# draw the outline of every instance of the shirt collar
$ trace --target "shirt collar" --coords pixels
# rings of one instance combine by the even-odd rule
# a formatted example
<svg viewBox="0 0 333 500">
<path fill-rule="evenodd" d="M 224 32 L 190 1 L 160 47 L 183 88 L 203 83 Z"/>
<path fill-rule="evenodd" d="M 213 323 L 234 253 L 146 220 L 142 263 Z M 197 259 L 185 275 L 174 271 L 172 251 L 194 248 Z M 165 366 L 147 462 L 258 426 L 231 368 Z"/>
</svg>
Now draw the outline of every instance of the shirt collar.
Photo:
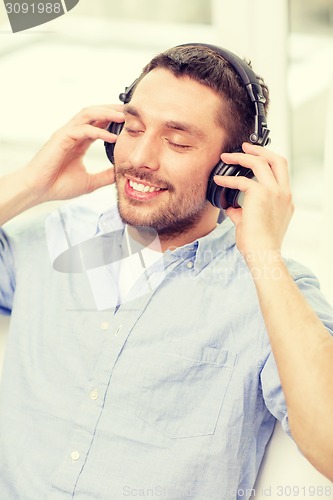
<svg viewBox="0 0 333 500">
<path fill-rule="evenodd" d="M 170 262 L 176 259 L 187 260 L 192 260 L 194 265 L 194 271 L 199 272 L 207 265 L 218 255 L 226 253 L 229 249 L 235 245 L 235 235 L 234 226 L 230 219 L 225 219 L 222 223 L 216 226 L 211 232 L 195 241 L 179 247 L 171 251 L 165 252 L 165 261 Z"/>
<path fill-rule="evenodd" d="M 235 245 L 235 233 L 234 226 L 230 219 L 225 219 L 222 223 L 216 226 L 214 230 L 207 235 L 197 240 L 197 248 L 195 262 L 195 267 L 198 272 L 211 262 L 217 255 L 221 255 L 227 252 L 232 247 Z"/>
<path fill-rule="evenodd" d="M 210 233 L 192 242 L 174 249 L 175 250 L 165 252 L 164 257 L 165 263 L 170 263 L 176 260 L 193 260 L 195 272 L 200 272 L 215 257 L 224 253 L 230 248 L 235 245 L 235 241 L 234 226 L 230 219 L 225 219 L 222 223 L 217 225 Z M 96 235 L 109 233 L 113 231 L 123 230 L 125 226 L 120 217 L 117 207 L 113 206 L 112 208 L 100 214 L 96 218 Z"/>
<path fill-rule="evenodd" d="M 97 234 L 104 234 L 124 229 L 124 225 L 122 221 L 116 206 L 114 206 L 109 210 L 100 214 L 97 221 Z"/>
</svg>

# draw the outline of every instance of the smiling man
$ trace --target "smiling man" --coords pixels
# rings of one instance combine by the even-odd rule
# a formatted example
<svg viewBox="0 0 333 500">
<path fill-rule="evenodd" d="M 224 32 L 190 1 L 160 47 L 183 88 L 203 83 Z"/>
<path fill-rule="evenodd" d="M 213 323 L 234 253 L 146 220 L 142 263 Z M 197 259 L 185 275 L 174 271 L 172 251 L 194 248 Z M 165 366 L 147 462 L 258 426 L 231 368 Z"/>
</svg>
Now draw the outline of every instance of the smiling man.
<svg viewBox="0 0 333 500">
<path fill-rule="evenodd" d="M 23 228 L 10 223 L 0 232 L 0 310 L 12 316 L 1 389 L 0 434 L 0 497 L 8 499 L 120 499 L 127 496 L 161 497 L 176 500 L 237 500 L 250 497 L 264 453 L 277 419 L 316 469 L 333 480 L 333 437 L 331 417 L 333 413 L 333 311 L 321 293 L 316 278 L 304 267 L 281 256 L 281 247 L 293 209 L 286 159 L 266 148 L 268 89 L 247 64 L 223 48 L 195 44 L 176 47 L 156 56 L 123 95 L 124 106 L 96 106 L 84 109 L 59 130 L 24 168 L 0 180 L 0 219 L 2 224 L 28 208 L 49 200 L 73 198 L 114 182 L 119 204 L 104 211 L 76 202 Z M 107 156 L 115 165 L 99 174 L 88 174 L 82 161 L 88 148 L 97 139 L 105 140 Z M 225 210 L 225 220 L 219 225 L 221 208 Z M 132 252 L 135 243 L 141 242 L 140 251 Z"/>
</svg>

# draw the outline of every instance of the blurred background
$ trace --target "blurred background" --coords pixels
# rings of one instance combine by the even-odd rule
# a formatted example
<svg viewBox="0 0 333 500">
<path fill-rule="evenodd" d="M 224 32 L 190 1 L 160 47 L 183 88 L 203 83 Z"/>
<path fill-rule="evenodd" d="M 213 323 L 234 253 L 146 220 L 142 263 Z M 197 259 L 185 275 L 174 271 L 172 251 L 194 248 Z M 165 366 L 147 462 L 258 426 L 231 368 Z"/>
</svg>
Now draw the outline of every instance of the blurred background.
<svg viewBox="0 0 333 500">
<path fill-rule="evenodd" d="M 319 277 L 327 297 L 333 303 L 333 195 L 333 41 L 333 0 L 199 0 L 80 0 L 78 5 L 66 15 L 41 26 L 13 35 L 2 2 L 0 9 L 0 176 L 21 166 L 41 147 L 53 131 L 83 107 L 92 104 L 118 102 L 118 94 L 134 80 L 148 60 L 158 52 L 176 44 L 200 41 L 220 45 L 251 61 L 256 72 L 264 77 L 271 90 L 271 105 L 269 119 L 272 141 L 270 148 L 285 155 L 289 159 L 296 212 L 285 241 L 285 253 L 309 266 Z M 104 169 L 107 165 L 102 143 L 95 143 L 88 154 L 88 164 L 91 169 Z M 280 463 L 285 462 L 285 454 L 281 451 Z M 2 322 L 2 329 L 6 330 L 7 323 Z M 295 464 L 292 473 L 295 478 Z"/>
</svg>

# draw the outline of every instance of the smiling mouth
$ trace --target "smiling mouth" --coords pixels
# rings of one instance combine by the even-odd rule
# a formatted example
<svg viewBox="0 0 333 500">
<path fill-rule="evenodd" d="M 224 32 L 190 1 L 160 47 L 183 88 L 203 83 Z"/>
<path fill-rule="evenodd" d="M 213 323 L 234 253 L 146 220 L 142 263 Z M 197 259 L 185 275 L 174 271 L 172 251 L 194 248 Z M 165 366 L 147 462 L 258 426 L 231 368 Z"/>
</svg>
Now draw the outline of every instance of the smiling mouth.
<svg viewBox="0 0 333 500">
<path fill-rule="evenodd" d="M 128 179 L 129 186 L 135 191 L 145 193 L 151 193 L 161 191 L 166 189 L 158 187 L 157 187 L 146 184 L 136 182 L 130 179 Z"/>
<path fill-rule="evenodd" d="M 126 181 L 124 189 L 125 194 L 128 198 L 142 202 L 149 201 L 153 200 L 153 199 L 162 195 L 162 193 L 168 191 L 168 187 L 164 187 L 156 185 L 154 185 L 151 181 L 147 180 L 147 181 L 141 178 L 133 176 L 129 174 L 124 175 Z"/>
</svg>

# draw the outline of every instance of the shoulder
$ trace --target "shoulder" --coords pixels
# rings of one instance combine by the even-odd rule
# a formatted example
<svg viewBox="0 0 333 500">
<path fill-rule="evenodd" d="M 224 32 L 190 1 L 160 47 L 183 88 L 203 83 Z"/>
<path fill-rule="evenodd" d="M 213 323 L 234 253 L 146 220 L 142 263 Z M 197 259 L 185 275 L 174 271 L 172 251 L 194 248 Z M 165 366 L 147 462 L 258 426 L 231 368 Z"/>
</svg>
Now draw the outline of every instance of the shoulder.
<svg viewBox="0 0 333 500">
<path fill-rule="evenodd" d="M 294 259 L 286 257 L 284 257 L 284 261 L 291 275 L 293 276 L 294 280 L 298 280 L 303 278 L 306 277 L 312 277 L 316 279 L 317 281 L 317 279 L 315 275 L 311 269 L 302 263 Z"/>
<path fill-rule="evenodd" d="M 59 209 L 49 214 L 45 221 L 45 233 L 50 256 L 53 262 L 58 256 L 72 247 L 87 241 L 99 234 L 107 232 L 114 221 L 119 221 L 119 215 L 113 199 L 102 200 L 96 196 L 90 195 L 61 206 Z"/>
<path fill-rule="evenodd" d="M 115 205 L 115 198 L 112 190 L 108 189 L 113 186 L 107 186 L 107 188 L 76 199 L 68 202 L 56 203 L 51 209 L 43 208 L 23 214 L 4 225 L 1 231 L 0 238 L 7 241 L 14 253 L 31 253 L 34 249 L 38 250 L 47 246 L 51 255 L 61 251 L 62 247 L 67 248 L 69 243 L 74 244 L 78 243 L 96 234 L 99 219 L 104 213 L 108 213 L 113 205 L 113 210 L 117 212 Z"/>
<path fill-rule="evenodd" d="M 290 273 L 299 289 L 319 318 L 327 328 L 333 335 L 333 308 L 325 296 L 321 289 L 320 281 L 313 271 L 299 262 L 292 259 L 285 259 L 285 262 Z"/>
</svg>

